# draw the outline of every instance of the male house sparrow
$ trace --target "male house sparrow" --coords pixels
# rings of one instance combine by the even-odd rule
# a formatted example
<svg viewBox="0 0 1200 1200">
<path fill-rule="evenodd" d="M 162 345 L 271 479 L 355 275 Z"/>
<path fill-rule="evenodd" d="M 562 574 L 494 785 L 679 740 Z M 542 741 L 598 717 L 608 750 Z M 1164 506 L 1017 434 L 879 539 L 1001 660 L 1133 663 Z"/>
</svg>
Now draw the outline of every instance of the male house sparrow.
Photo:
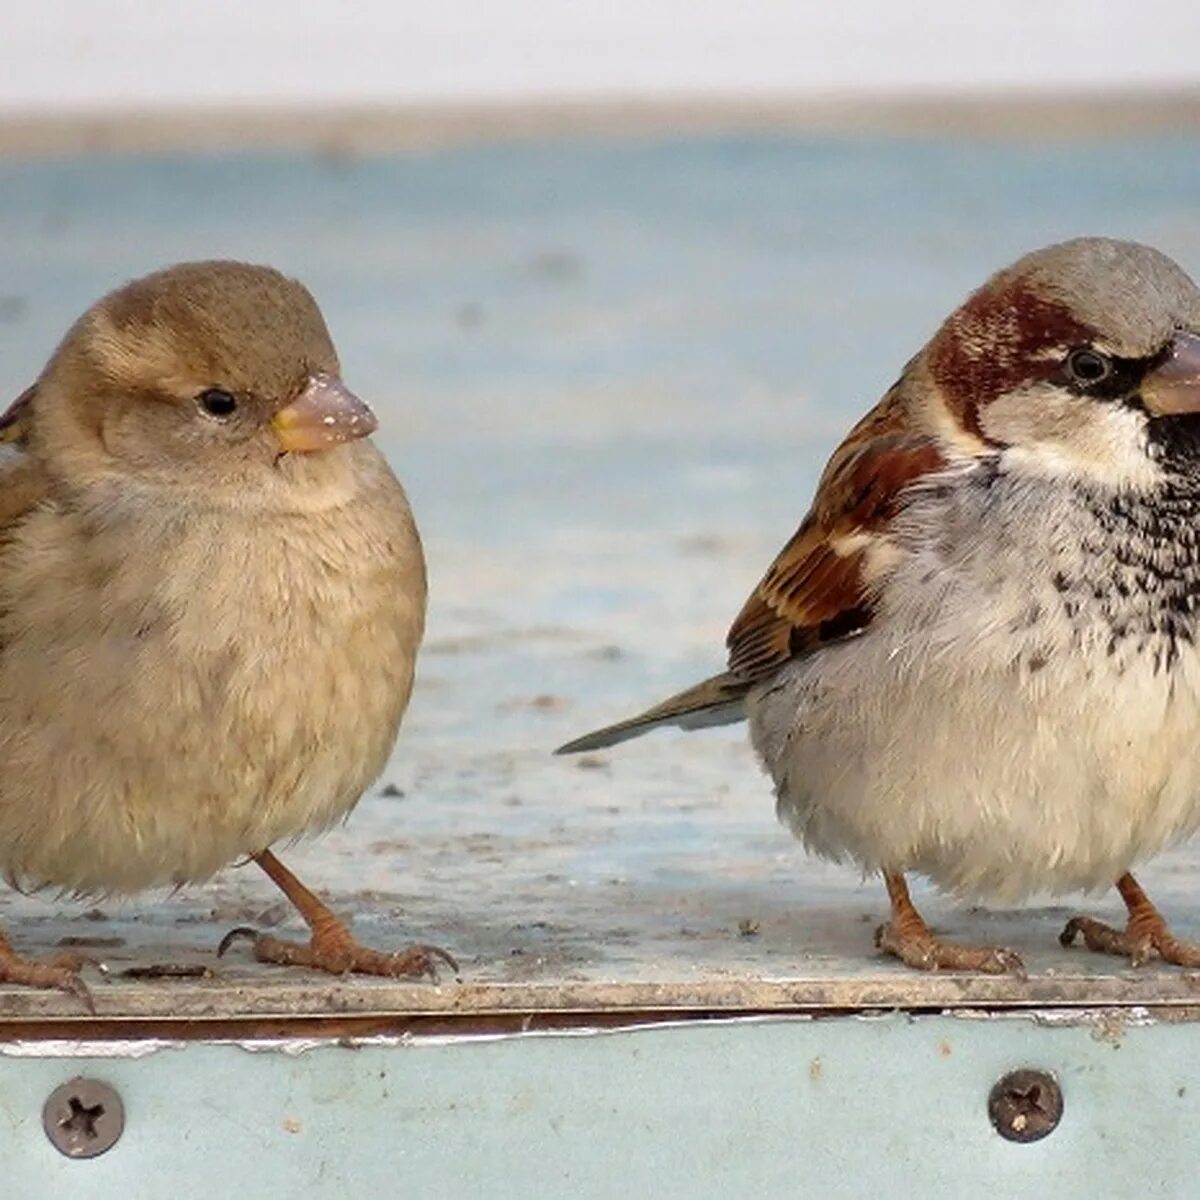
<svg viewBox="0 0 1200 1200">
<path fill-rule="evenodd" d="M 340 381 L 338 360 L 320 311 L 304 286 L 266 267 L 218 261 L 178 265 L 123 286 L 98 302 L 72 327 L 37 380 L 0 420 L 3 436 L 18 449 L 0 468 L 0 867 L 18 884 L 80 893 L 123 893 L 205 879 L 232 860 L 249 854 L 296 905 L 312 933 L 307 945 L 245 931 L 261 961 L 394 976 L 429 974 L 445 952 L 421 945 L 388 955 L 358 946 L 345 926 L 268 850 L 272 843 L 332 825 L 349 811 L 387 759 L 409 698 L 425 614 L 426 582 L 421 546 L 405 494 L 369 436 L 377 420 Z M 77 959 L 26 960 L 0 932 L 0 980 L 81 991 Z"/>
<path fill-rule="evenodd" d="M 1011 950 L 952 945 L 934 936 L 909 900 L 904 873 L 915 870 L 956 895 L 1011 900 L 1039 891 L 1095 890 L 1115 882 L 1130 914 L 1124 931 L 1078 916 L 1062 932 L 1064 946 L 1078 934 L 1095 950 L 1200 967 L 1200 948 L 1177 940 L 1129 872 L 1132 866 L 1200 826 L 1200 360 L 1200 291 L 1176 264 L 1150 247 L 1103 239 L 1078 239 L 1033 252 L 992 278 L 953 313 L 829 460 L 810 512 L 748 600 L 729 632 L 729 670 L 628 721 L 572 742 L 564 752 L 607 746 L 667 723 L 689 728 L 749 718 L 753 744 L 776 785 L 778 814 L 813 852 L 883 873 L 892 915 L 875 936 L 880 948 L 918 969 L 1020 970 Z"/>
</svg>

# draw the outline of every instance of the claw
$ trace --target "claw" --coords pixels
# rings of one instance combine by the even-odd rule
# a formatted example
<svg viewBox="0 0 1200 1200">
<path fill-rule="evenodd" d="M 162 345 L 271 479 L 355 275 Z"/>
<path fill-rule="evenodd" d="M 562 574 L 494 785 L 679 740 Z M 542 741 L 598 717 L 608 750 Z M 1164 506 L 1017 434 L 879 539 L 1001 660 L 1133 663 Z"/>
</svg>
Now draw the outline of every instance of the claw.
<svg viewBox="0 0 1200 1200">
<path fill-rule="evenodd" d="M 1081 918 L 1077 917 L 1073 917 L 1069 919 L 1058 937 L 1059 944 L 1064 948 L 1068 948 L 1073 945 L 1076 937 L 1081 931 Z"/>
<path fill-rule="evenodd" d="M 456 958 L 448 952 L 439 947 L 433 946 L 425 946 L 424 949 L 442 959 L 450 968 L 457 977 L 460 973 L 460 967 Z"/>
<path fill-rule="evenodd" d="M 392 956 L 398 960 L 411 955 L 421 967 L 420 976 L 428 976 L 432 983 L 438 983 L 438 959 L 447 964 L 457 979 L 460 974 L 460 968 L 456 959 L 448 952 L 438 946 L 422 944 L 417 944 Z"/>
<path fill-rule="evenodd" d="M 910 968 L 927 971 L 948 970 L 977 972 L 996 975 L 1009 974 L 1025 979 L 1025 969 L 1021 958 L 1009 948 L 963 946 L 943 941 L 934 935 L 912 903 L 903 875 L 899 872 L 885 871 L 884 877 L 892 907 L 892 918 L 875 931 L 875 945 L 881 950 L 898 958 Z"/>
<path fill-rule="evenodd" d="M 296 907 L 309 928 L 311 936 L 307 942 L 292 941 L 244 927 L 233 929 L 222 940 L 217 954 L 223 954 L 232 942 L 241 938 L 252 940 L 255 957 L 259 962 L 312 968 L 336 975 L 356 973 L 395 978 L 400 977 L 421 978 L 427 976 L 436 984 L 438 959 L 458 973 L 458 963 L 450 954 L 436 946 L 415 944 L 397 953 L 380 952 L 359 944 L 342 921 L 267 849 L 252 856 Z"/>
<path fill-rule="evenodd" d="M 239 940 L 256 941 L 260 935 L 254 928 L 242 926 L 233 928 L 226 933 L 219 944 L 216 952 L 218 958 L 222 958 L 233 944 Z"/>
<path fill-rule="evenodd" d="M 75 996 L 84 1004 L 90 1016 L 95 1016 L 97 1011 L 93 994 L 79 975 L 75 974 L 71 977 L 71 981 L 62 989 Z"/>
<path fill-rule="evenodd" d="M 909 928 L 890 922 L 877 928 L 874 940 L 877 948 L 896 957 L 913 969 L 929 971 L 947 970 L 976 972 L 995 975 L 1010 974 L 1022 979 L 1026 977 L 1023 961 L 1014 951 L 1003 947 L 983 947 L 965 946 L 943 941 L 935 936 L 926 928 Z"/>
<path fill-rule="evenodd" d="M 427 978 L 437 983 L 439 962 L 448 965 L 457 978 L 460 965 L 450 953 L 435 945 L 415 944 L 395 953 L 381 952 L 359 945 L 341 923 L 323 923 L 307 943 L 283 939 L 245 927 L 235 928 L 225 935 L 218 949 L 218 956 L 222 955 L 234 941 L 244 939 L 252 942 L 256 959 L 261 963 L 308 967 L 338 975 L 365 974 L 387 977 Z"/>
<path fill-rule="evenodd" d="M 48 961 L 28 960 L 14 956 L 0 956 L 0 982 L 7 982 L 30 987 L 54 989 L 77 997 L 92 1016 L 96 1013 L 95 1001 L 90 990 L 78 973 L 79 964 L 52 960 Z M 75 956 L 58 956 L 59 960 Z"/>
<path fill-rule="evenodd" d="M 1119 929 L 1089 917 L 1077 916 L 1069 919 L 1059 936 L 1059 942 L 1065 948 L 1071 946 L 1080 935 L 1087 950 L 1127 957 L 1134 968 L 1142 967 L 1156 955 L 1164 962 L 1188 968 L 1200 967 L 1200 947 L 1176 938 L 1171 932 L 1164 919 L 1129 873 L 1117 880 L 1117 886 L 1126 904 L 1129 915 L 1125 929 Z"/>
</svg>

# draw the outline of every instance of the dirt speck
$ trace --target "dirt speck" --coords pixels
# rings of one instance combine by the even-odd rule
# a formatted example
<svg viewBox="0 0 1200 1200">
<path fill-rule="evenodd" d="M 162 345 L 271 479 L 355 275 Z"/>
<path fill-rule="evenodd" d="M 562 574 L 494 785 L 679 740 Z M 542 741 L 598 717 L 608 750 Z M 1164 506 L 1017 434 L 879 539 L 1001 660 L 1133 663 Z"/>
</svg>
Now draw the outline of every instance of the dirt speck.
<svg viewBox="0 0 1200 1200">
<path fill-rule="evenodd" d="M 571 250 L 554 248 L 540 251 L 531 257 L 528 264 L 529 273 L 533 278 L 546 283 L 564 284 L 578 280 L 583 276 L 585 263 L 582 256 Z"/>
<path fill-rule="evenodd" d="M 1091 1033 L 1092 1039 L 1107 1043 L 1118 1049 L 1124 1038 L 1127 1020 L 1127 1014 L 1120 1010 L 1104 1010 L 1097 1015 Z"/>
<path fill-rule="evenodd" d="M 711 534 L 698 534 L 681 538 L 678 543 L 678 548 L 680 553 L 687 556 L 700 556 L 707 557 L 719 555 L 727 549 L 725 540 L 718 536 Z"/>
<path fill-rule="evenodd" d="M 150 963 L 134 965 L 123 970 L 119 973 L 122 978 L 141 980 L 191 979 L 198 978 L 217 978 L 216 974 L 207 965 L 195 963 Z"/>
<path fill-rule="evenodd" d="M 485 319 L 485 312 L 481 303 L 474 301 L 468 301 L 459 305 L 455 312 L 455 323 L 461 330 L 472 331 L 481 327 Z"/>
<path fill-rule="evenodd" d="M 589 657 L 602 661 L 618 661 L 625 658 L 625 652 L 620 646 L 609 644 L 600 647 L 590 652 Z"/>
<path fill-rule="evenodd" d="M 571 701 L 567 698 L 547 693 L 543 693 L 532 697 L 514 698 L 506 701 L 498 706 L 498 712 L 505 713 L 527 710 L 549 712 L 562 710 L 571 707 Z"/>
</svg>

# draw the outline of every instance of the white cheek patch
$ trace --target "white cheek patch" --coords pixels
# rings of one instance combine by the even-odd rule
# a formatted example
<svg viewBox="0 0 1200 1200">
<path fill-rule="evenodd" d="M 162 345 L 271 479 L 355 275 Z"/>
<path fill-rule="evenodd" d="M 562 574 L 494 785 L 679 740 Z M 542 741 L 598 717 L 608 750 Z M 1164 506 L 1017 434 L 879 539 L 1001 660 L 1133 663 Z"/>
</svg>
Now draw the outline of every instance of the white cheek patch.
<svg viewBox="0 0 1200 1200">
<path fill-rule="evenodd" d="M 1034 474 L 1057 477 L 1069 476 L 1117 488 L 1150 488 L 1161 482 L 1162 472 L 1149 453 L 1145 415 L 1120 403 L 1077 396 L 1045 383 L 1005 395 L 988 404 L 981 414 L 981 427 L 988 438 L 1006 446 L 1005 458 Z"/>
</svg>

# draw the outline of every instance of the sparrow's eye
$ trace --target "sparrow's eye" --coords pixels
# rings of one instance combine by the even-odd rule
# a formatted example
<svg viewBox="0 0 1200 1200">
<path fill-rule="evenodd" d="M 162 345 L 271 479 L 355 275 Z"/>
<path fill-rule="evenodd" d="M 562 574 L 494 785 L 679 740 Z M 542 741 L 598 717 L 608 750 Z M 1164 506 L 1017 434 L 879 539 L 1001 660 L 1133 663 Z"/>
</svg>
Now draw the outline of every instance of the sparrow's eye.
<svg viewBox="0 0 1200 1200">
<path fill-rule="evenodd" d="M 197 398 L 197 403 L 201 410 L 210 416 L 223 419 L 230 416 L 236 411 L 238 404 L 237 398 L 225 390 L 214 388 L 210 388 L 201 393 Z"/>
<path fill-rule="evenodd" d="M 1071 351 L 1066 360 L 1068 372 L 1075 381 L 1086 386 L 1091 386 L 1106 380 L 1112 372 L 1113 364 L 1109 358 L 1091 349 L 1080 348 Z"/>
</svg>

